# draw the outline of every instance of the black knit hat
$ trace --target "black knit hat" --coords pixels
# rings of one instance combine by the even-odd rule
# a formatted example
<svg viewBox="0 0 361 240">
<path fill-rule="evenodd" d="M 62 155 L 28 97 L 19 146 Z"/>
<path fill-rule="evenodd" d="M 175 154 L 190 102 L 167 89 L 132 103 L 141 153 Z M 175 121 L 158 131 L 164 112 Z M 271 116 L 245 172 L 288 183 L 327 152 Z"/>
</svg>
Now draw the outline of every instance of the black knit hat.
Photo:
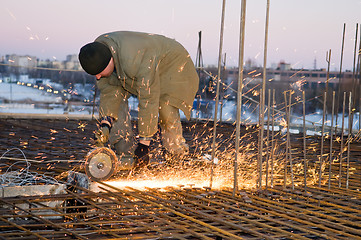
<svg viewBox="0 0 361 240">
<path fill-rule="evenodd" d="M 79 60 L 82 67 L 88 74 L 92 75 L 96 75 L 102 72 L 107 66 L 112 56 L 110 51 L 108 47 L 106 45 L 99 42 L 93 42 L 87 44 L 80 49 L 79 56 Z"/>
</svg>

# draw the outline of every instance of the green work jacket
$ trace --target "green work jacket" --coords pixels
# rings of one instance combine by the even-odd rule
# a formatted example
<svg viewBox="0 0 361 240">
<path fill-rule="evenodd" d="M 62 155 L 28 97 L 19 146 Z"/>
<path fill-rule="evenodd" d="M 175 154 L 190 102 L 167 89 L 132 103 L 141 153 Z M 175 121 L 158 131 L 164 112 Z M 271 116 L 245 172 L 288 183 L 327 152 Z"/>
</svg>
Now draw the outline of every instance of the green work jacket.
<svg viewBox="0 0 361 240">
<path fill-rule="evenodd" d="M 195 95 L 198 89 L 199 83 L 199 79 L 192 61 L 189 54 L 181 44 L 172 39 L 159 35 L 144 33 L 124 31 L 103 34 L 94 41 L 100 42 L 108 46 L 113 56 L 116 72 L 110 77 L 109 81 L 100 81 L 104 84 L 109 84 L 114 85 L 114 95 L 119 91 L 118 87 L 120 86 L 132 94 L 136 95 L 139 101 L 138 110 L 138 129 L 140 137 L 150 137 L 154 135 L 158 128 L 158 121 L 159 103 L 162 101 L 180 109 L 184 112 L 185 116 L 189 119 Z M 111 116 L 117 119 L 120 98 L 117 96 L 113 99 L 109 87 L 100 86 L 101 95 L 100 110 L 101 115 Z M 106 91 L 107 96 L 102 96 L 102 88 L 109 89 Z M 116 76 L 117 81 L 113 80 Z"/>
</svg>

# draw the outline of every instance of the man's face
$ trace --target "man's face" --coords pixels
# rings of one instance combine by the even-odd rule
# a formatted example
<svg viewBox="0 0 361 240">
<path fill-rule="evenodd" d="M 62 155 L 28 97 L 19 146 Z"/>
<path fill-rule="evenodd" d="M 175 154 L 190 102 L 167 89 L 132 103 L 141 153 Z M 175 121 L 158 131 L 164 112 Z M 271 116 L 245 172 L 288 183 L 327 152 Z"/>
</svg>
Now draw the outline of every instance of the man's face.
<svg viewBox="0 0 361 240">
<path fill-rule="evenodd" d="M 98 80 L 102 77 L 109 77 L 112 73 L 114 70 L 114 62 L 113 57 L 112 57 L 109 62 L 106 68 L 100 73 L 96 75 L 95 75 L 97 80 Z"/>
</svg>

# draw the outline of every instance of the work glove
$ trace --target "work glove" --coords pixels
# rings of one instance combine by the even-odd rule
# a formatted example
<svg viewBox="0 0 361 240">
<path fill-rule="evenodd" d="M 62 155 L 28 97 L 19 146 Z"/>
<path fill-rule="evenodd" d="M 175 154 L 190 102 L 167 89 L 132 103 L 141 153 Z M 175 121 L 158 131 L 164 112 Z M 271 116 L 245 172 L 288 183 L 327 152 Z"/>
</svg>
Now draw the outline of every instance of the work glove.
<svg viewBox="0 0 361 240">
<path fill-rule="evenodd" d="M 140 168 L 149 164 L 149 146 L 145 145 L 141 143 L 138 143 L 138 145 L 134 152 L 135 166 L 136 168 Z"/>
<path fill-rule="evenodd" d="M 98 147 L 103 147 L 106 142 L 108 141 L 109 137 L 109 132 L 110 132 L 108 127 L 107 126 L 103 126 L 105 127 L 101 127 L 97 132 L 96 130 L 94 138 L 95 140 L 95 145 Z"/>
<path fill-rule="evenodd" d="M 111 117 L 107 116 L 101 119 L 100 125 L 100 129 L 96 132 L 95 133 L 95 145 L 98 147 L 103 147 L 106 142 L 108 141 L 109 137 L 109 133 L 112 126 L 113 120 Z"/>
</svg>

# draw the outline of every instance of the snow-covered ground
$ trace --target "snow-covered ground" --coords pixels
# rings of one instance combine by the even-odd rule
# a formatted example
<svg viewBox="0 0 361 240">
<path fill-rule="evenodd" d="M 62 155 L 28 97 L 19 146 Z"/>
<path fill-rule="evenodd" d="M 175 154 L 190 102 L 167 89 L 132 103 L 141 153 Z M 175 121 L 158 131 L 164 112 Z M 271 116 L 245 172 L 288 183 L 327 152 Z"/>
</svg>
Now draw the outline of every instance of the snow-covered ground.
<svg viewBox="0 0 361 240">
<path fill-rule="evenodd" d="M 25 83 L 24 85 L 15 83 L 10 84 L 5 82 L 0 82 L 0 113 L 23 113 L 46 114 L 62 114 L 66 113 L 73 114 L 91 114 L 91 107 L 77 106 L 70 106 L 64 105 L 63 101 L 60 95 L 62 93 L 55 91 L 49 92 L 34 85 Z"/>
<path fill-rule="evenodd" d="M 45 91 L 39 90 L 39 88 L 33 87 L 35 85 L 28 86 L 25 84 L 23 85 L 15 83 L 10 84 L 10 83 L 1 82 L 0 85 L 0 100 L 17 101 L 28 101 L 33 100 L 31 101 L 46 103 L 44 102 L 51 103 L 60 103 L 63 101 L 62 100 L 59 94 L 60 93 L 56 94 Z"/>
</svg>

